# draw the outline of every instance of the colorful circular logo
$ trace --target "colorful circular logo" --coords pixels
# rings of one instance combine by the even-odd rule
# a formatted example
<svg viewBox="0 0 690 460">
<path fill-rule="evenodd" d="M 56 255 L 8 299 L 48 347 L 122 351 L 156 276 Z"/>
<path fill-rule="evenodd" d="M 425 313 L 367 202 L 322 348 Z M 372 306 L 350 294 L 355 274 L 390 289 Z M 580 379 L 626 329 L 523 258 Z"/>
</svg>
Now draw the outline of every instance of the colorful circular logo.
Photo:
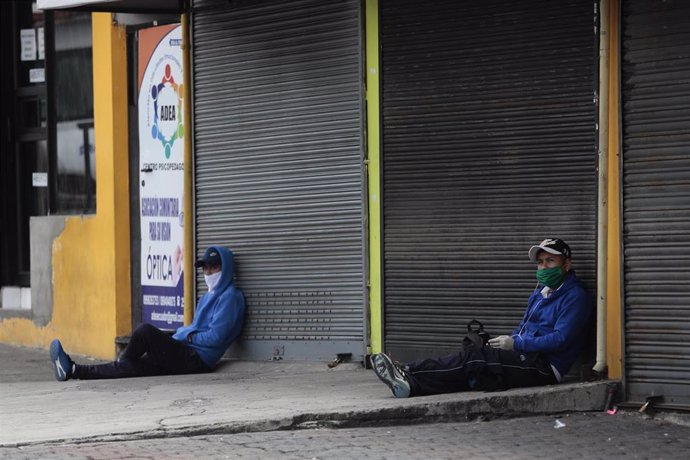
<svg viewBox="0 0 690 460">
<path fill-rule="evenodd" d="M 166 64 L 164 75 L 160 83 L 152 85 L 151 90 L 151 95 L 154 105 L 154 116 L 151 134 L 153 138 L 161 142 L 165 150 L 165 154 L 166 158 L 170 158 L 172 147 L 177 139 L 181 139 L 184 135 L 184 129 L 182 120 L 183 94 L 183 85 L 175 83 L 171 70 L 170 64 Z"/>
</svg>

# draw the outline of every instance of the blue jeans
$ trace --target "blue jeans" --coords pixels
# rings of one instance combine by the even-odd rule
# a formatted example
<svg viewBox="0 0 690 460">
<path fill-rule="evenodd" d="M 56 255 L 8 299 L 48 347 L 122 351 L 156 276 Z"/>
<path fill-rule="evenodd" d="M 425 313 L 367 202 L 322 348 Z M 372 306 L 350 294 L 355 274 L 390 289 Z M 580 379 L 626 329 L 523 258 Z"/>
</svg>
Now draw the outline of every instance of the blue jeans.
<svg viewBox="0 0 690 460">
<path fill-rule="evenodd" d="M 213 370 L 203 362 L 194 349 L 190 348 L 184 343 L 174 339 L 170 335 L 147 323 L 143 323 L 133 330 L 130 341 L 118 360 L 109 363 L 94 365 L 76 365 L 72 378 L 78 379 L 103 379 L 180 374 L 203 373 Z"/>
</svg>

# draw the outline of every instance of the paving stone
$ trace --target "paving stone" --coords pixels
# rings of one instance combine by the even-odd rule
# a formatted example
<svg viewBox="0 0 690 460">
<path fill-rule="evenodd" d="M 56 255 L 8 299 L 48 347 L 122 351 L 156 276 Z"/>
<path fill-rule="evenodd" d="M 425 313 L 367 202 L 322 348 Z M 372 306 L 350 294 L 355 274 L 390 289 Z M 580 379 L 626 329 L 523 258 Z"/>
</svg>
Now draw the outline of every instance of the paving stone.
<svg viewBox="0 0 690 460">
<path fill-rule="evenodd" d="M 470 422 L 332 429 L 313 429 L 232 434 L 73 444 L 48 444 L 0 449 L 0 458 L 17 459 L 190 459 L 350 459 L 486 459 L 491 460 L 526 459 L 623 459 L 690 459 L 690 427 L 662 422 L 644 417 L 634 412 L 622 412 L 613 416 L 600 412 L 527 417 Z M 555 429 L 557 419 L 563 426 Z"/>
</svg>

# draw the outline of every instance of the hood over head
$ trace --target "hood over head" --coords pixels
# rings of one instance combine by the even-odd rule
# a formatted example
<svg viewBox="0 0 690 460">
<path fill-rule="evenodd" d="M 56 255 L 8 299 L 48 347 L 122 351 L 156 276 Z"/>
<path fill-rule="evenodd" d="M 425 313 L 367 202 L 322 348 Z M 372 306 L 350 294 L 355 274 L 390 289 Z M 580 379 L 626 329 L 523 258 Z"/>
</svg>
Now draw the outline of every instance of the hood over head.
<svg viewBox="0 0 690 460">
<path fill-rule="evenodd" d="M 234 272 L 234 255 L 231 250 L 221 246 L 211 246 L 206 250 L 206 254 L 215 252 L 220 256 L 221 264 L 221 277 L 217 285 L 215 286 L 214 291 L 218 292 L 222 292 L 233 282 Z"/>
</svg>

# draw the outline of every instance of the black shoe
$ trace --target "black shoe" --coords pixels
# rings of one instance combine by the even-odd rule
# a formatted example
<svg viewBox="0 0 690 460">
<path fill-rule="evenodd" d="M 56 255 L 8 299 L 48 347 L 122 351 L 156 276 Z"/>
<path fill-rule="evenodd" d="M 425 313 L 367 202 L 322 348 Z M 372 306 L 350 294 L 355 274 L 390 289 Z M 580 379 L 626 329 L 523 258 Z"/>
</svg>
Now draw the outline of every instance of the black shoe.
<svg viewBox="0 0 690 460">
<path fill-rule="evenodd" d="M 371 356 L 371 361 L 372 367 L 377 376 L 390 388 L 394 396 L 398 398 L 405 398 L 410 396 L 410 385 L 402 370 L 385 353 L 380 353 Z"/>
</svg>

